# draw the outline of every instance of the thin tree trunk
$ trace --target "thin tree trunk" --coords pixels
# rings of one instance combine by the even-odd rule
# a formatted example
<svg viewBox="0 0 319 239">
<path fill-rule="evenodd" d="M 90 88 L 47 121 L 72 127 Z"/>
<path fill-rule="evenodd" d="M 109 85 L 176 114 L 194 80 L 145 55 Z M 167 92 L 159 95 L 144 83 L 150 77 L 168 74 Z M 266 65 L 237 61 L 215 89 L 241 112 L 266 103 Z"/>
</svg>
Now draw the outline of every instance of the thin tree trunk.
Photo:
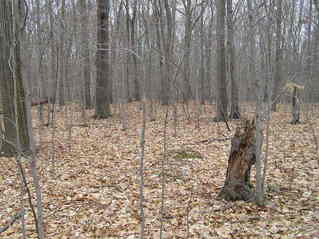
<svg viewBox="0 0 319 239">
<path fill-rule="evenodd" d="M 277 0 L 276 3 L 277 3 L 276 16 L 276 40 L 275 45 L 276 43 L 275 62 L 275 67 L 274 82 L 272 98 L 272 111 L 277 111 L 277 99 L 279 91 L 279 89 L 282 79 L 282 28 L 282 0 Z"/>
<path fill-rule="evenodd" d="M 192 93 L 190 80 L 191 74 L 191 51 L 192 31 L 192 19 L 191 2 L 190 0 L 186 0 L 185 13 L 185 22 L 184 27 L 185 31 L 184 42 L 184 61 L 183 80 L 184 80 L 183 84 L 184 88 L 183 93 L 183 101 L 185 102 L 192 98 Z"/>
<path fill-rule="evenodd" d="M 205 54 L 204 47 L 205 43 L 204 22 L 204 18 L 203 13 L 200 18 L 200 70 L 199 89 L 197 92 L 198 99 L 201 105 L 205 103 L 206 94 L 205 89 Z M 203 9 L 205 7 L 203 3 L 202 7 Z M 204 11 L 202 8 L 202 12 L 204 12 Z"/>
<path fill-rule="evenodd" d="M 81 43 L 82 49 L 81 51 L 82 57 L 81 61 L 83 61 L 83 67 L 81 68 L 83 72 L 83 87 L 85 104 L 85 108 L 88 109 L 92 108 L 91 93 L 91 76 L 90 55 L 89 44 L 88 23 L 88 17 L 87 0 L 80 0 L 81 20 Z"/>
<path fill-rule="evenodd" d="M 136 54 L 138 54 L 137 49 L 136 37 L 137 21 L 137 0 L 134 0 L 133 11 L 131 20 L 131 39 L 130 37 L 131 43 L 131 47 L 134 52 L 136 52 L 132 55 L 134 70 L 133 74 L 134 80 L 134 100 L 138 101 L 141 100 L 140 93 L 140 85 L 138 73 L 138 60 Z"/>
<path fill-rule="evenodd" d="M 247 0 L 248 15 L 249 23 L 249 33 L 248 31 L 249 37 L 249 58 L 248 73 L 249 71 L 248 80 L 248 86 L 246 96 L 247 101 L 255 100 L 256 96 L 256 84 L 255 86 L 256 78 L 256 71 L 255 67 L 256 53 L 256 42 L 254 26 L 254 19 L 253 14 L 254 16 L 253 8 L 252 3 L 253 5 L 253 1 L 249 0 Z"/>
<path fill-rule="evenodd" d="M 217 101 L 217 110 L 216 114 L 215 121 L 225 121 L 227 118 L 227 112 L 228 102 L 227 95 L 226 78 L 225 45 L 225 0 L 216 0 L 217 14 L 217 24 L 216 28 L 217 46 L 216 51 L 217 57 L 216 62 L 217 60 L 217 76 L 216 74 L 217 82 L 217 92 L 218 96 Z"/>
<path fill-rule="evenodd" d="M 59 95 L 58 99 L 59 101 L 59 105 L 61 106 L 65 105 L 64 91 L 65 71 L 66 64 L 65 53 L 65 38 L 66 30 L 65 32 L 66 27 L 65 10 L 65 0 L 62 0 L 61 7 L 61 18 L 60 35 L 59 58 L 60 56 L 59 62 L 60 60 L 59 69 L 59 80 L 58 89 Z"/>
<path fill-rule="evenodd" d="M 208 35 L 206 43 L 206 55 L 207 53 L 206 60 L 206 79 L 208 87 L 208 98 L 210 101 L 211 103 L 212 99 L 212 81 L 213 83 L 212 76 L 212 57 L 213 37 L 213 33 L 214 13 L 214 9 L 212 5 L 214 4 L 210 3 L 210 10 L 211 14 L 210 19 L 208 31 Z"/>
<path fill-rule="evenodd" d="M 229 75 L 231 83 L 231 104 L 230 115 L 230 119 L 239 119 L 240 117 L 239 104 L 239 97 L 237 80 L 235 78 L 235 72 L 236 68 L 235 63 L 236 65 L 235 56 L 234 35 L 234 28 L 233 30 L 234 22 L 232 6 L 233 4 L 232 0 L 227 0 L 227 28 L 228 32 L 227 36 L 228 36 L 227 40 L 228 52 L 228 63 Z"/>
<path fill-rule="evenodd" d="M 298 95 L 298 90 L 296 86 L 295 85 L 293 89 L 292 102 L 292 119 L 291 123 L 293 124 L 297 124 L 300 123 L 300 101 Z"/>
<path fill-rule="evenodd" d="M 17 150 L 19 154 L 25 151 L 29 151 L 33 156 L 33 152 L 30 152 L 30 145 L 26 109 L 25 96 L 23 83 L 21 70 L 20 47 L 20 38 L 21 26 L 19 21 L 21 20 L 19 14 L 21 11 L 22 4 L 19 0 L 12 2 L 12 17 L 13 25 L 12 42 L 15 42 L 15 44 L 11 46 L 11 53 L 14 57 L 13 58 L 11 72 L 12 70 L 12 77 L 14 84 L 14 93 L 13 97 L 15 104 L 15 118 L 17 141 Z M 36 190 L 37 202 L 37 215 L 34 214 L 35 223 L 36 223 L 36 229 L 39 239 L 44 239 L 43 217 L 43 213 L 41 191 L 38 180 L 36 170 L 36 162 L 34 156 L 31 162 L 31 167 L 34 184 Z M 30 202 L 31 202 L 31 196 L 29 192 L 29 198 Z M 23 173 L 21 177 L 24 177 Z M 30 205 L 32 208 L 32 202 Z M 31 208 L 34 213 L 34 209 Z M 21 159 L 17 159 L 18 161 Z"/>
</svg>

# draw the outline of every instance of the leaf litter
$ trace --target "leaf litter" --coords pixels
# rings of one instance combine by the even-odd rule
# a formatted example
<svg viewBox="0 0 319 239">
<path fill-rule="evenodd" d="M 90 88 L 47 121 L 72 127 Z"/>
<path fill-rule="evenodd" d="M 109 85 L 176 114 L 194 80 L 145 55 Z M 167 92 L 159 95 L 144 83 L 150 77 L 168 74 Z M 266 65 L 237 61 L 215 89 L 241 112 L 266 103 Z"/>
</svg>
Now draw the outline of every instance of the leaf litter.
<svg viewBox="0 0 319 239">
<path fill-rule="evenodd" d="M 270 128 L 268 172 L 266 180 L 266 207 L 259 207 L 252 203 L 217 201 L 216 197 L 224 182 L 231 137 L 238 121 L 229 122 L 232 132 L 228 132 L 224 124 L 211 122 L 213 115 L 212 106 L 206 106 L 200 118 L 200 127 L 196 128 L 197 122 L 195 105 L 190 105 L 191 120 L 186 119 L 181 106 L 178 113 L 177 135 L 174 135 L 173 115 L 169 116 L 167 147 L 167 155 L 165 163 L 165 179 L 166 183 L 164 220 L 165 227 L 164 238 L 299 238 L 307 239 L 319 237 L 319 171 L 313 138 L 308 124 L 289 125 L 290 115 L 284 112 L 274 113 L 271 121 Z M 44 215 L 46 238 L 138 238 L 140 218 L 139 213 L 139 131 L 142 124 L 142 116 L 138 103 L 131 103 L 128 108 L 128 130 L 122 130 L 119 113 L 115 112 L 112 118 L 104 120 L 87 119 L 87 127 L 73 126 L 71 140 L 63 109 L 57 113 L 55 128 L 41 128 L 42 142 L 37 156 L 43 194 Z M 161 193 L 161 161 L 163 157 L 163 140 L 165 107 L 157 106 L 156 120 L 147 122 L 145 141 L 145 208 L 146 238 L 159 238 Z M 21 187 L 14 160 L 10 158 L 0 158 L 0 225 L 4 225 L 21 207 Z M 16 223 L 0 237 L 3 238 L 21 238 L 21 224 Z M 29 208 L 26 215 L 27 238 L 36 238 L 33 220 Z M 27 162 L 23 162 L 27 172 L 29 185 L 35 199 L 35 191 L 31 183 L 30 170 Z M 55 129 L 54 150 L 54 160 L 51 159 L 52 150 L 51 133 Z M 80 122 L 80 112 L 75 112 L 73 122 Z M 34 127 L 35 135 L 40 129 L 38 123 L 35 119 Z M 318 131 L 319 120 L 315 119 L 314 126 Z M 23 204 L 28 208 L 25 194 Z M 87 115 L 93 115 L 93 111 L 87 111 Z"/>
</svg>

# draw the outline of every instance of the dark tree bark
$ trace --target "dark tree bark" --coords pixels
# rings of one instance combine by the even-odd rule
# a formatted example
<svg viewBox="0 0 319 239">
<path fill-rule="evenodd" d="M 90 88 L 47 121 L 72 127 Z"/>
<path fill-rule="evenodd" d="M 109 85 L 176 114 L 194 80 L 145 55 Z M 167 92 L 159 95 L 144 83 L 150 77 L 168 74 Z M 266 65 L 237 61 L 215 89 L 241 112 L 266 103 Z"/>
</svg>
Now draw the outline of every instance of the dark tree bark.
<svg viewBox="0 0 319 239">
<path fill-rule="evenodd" d="M 175 14 L 174 12 L 176 8 L 176 3 L 171 3 L 167 0 L 162 1 L 156 0 L 154 3 L 154 12 L 156 23 L 157 46 L 159 47 L 160 53 L 160 58 L 161 82 L 160 97 L 162 105 L 168 105 L 170 101 L 170 96 L 169 94 L 171 90 L 170 88 L 172 76 L 172 63 L 174 47 L 173 41 L 174 43 L 175 28 L 174 24 Z"/>
<path fill-rule="evenodd" d="M 192 98 L 192 93 L 190 77 L 191 79 L 191 53 L 192 33 L 192 12 L 193 12 L 191 0 L 184 0 L 183 3 L 185 11 L 185 28 L 184 45 L 185 51 L 184 58 L 183 83 L 184 90 L 183 91 L 183 101 L 186 102 L 190 99 Z"/>
<path fill-rule="evenodd" d="M 10 57 L 10 44 L 12 36 L 11 30 L 12 28 L 10 5 L 9 1 L 1 1 L 0 4 L 0 53 L 0 92 L 2 108 L 3 112 L 4 136 L 5 141 L 1 149 L 1 153 L 9 156 L 13 154 L 15 150 L 9 142 L 15 143 L 16 141 L 15 119 L 14 108 L 14 102 L 11 97 L 14 93 L 14 87 L 12 77 L 12 73 L 8 64 Z"/>
<path fill-rule="evenodd" d="M 133 11 L 131 19 L 130 17 L 131 29 L 131 47 L 134 52 L 136 52 L 132 56 L 134 68 L 134 100 L 139 101 L 141 100 L 140 89 L 140 85 L 138 73 L 138 59 L 136 55 L 135 54 L 137 54 L 138 54 L 137 49 L 136 37 L 137 19 L 137 0 L 134 0 Z"/>
<path fill-rule="evenodd" d="M 110 0 L 98 0 L 97 3 L 97 48 L 96 61 L 97 67 L 96 90 L 96 97 L 95 114 L 96 118 L 108 118 L 111 114 L 110 106 L 109 85 L 110 80 L 109 78 L 110 74 L 109 55 L 109 22 Z"/>
<path fill-rule="evenodd" d="M 276 2 L 277 6 L 276 15 L 276 40 L 275 45 L 276 43 L 275 60 L 275 67 L 274 82 L 272 98 L 273 103 L 272 104 L 272 111 L 276 112 L 277 110 L 277 102 L 276 98 L 278 97 L 279 90 L 282 79 L 282 63 L 283 59 L 282 48 L 282 0 L 277 0 Z"/>
<path fill-rule="evenodd" d="M 19 134 L 20 151 L 31 152 L 30 146 L 27 119 L 24 88 L 22 78 L 20 52 L 20 43 L 19 30 L 13 33 L 13 24 L 16 24 L 15 29 L 18 29 L 19 25 L 13 21 L 12 10 L 10 1 L 0 1 L 0 31 L 3 34 L 0 34 L 0 92 L 3 109 L 5 135 L 4 136 L 5 140 L 3 148 L 1 150 L 4 155 L 11 155 L 15 153 L 17 149 L 17 130 Z M 16 45 L 12 45 L 14 41 Z"/>
<path fill-rule="evenodd" d="M 292 119 L 291 124 L 299 124 L 300 122 L 300 104 L 298 96 L 298 90 L 296 86 L 295 85 L 293 89 L 292 104 Z"/>
<path fill-rule="evenodd" d="M 220 192 L 219 197 L 229 201 L 238 200 L 245 200 L 245 201 L 253 199 L 254 193 L 251 189 L 250 180 L 250 173 L 251 167 L 255 162 L 255 153 L 256 149 L 255 142 L 255 137 L 256 129 L 254 121 L 247 120 L 244 126 L 237 128 L 236 132 L 232 140 L 231 145 L 231 149 L 228 161 L 228 166 L 224 186 Z"/>
<path fill-rule="evenodd" d="M 61 15 L 61 19 L 60 23 L 61 27 L 60 31 L 61 31 L 60 35 L 59 58 L 60 56 L 58 67 L 59 65 L 59 70 L 58 93 L 58 101 L 60 106 L 64 106 L 65 104 L 65 93 L 64 95 L 65 87 L 65 74 L 67 62 L 65 51 L 65 45 L 66 45 L 65 41 L 65 37 L 66 31 L 65 32 L 66 27 L 65 26 L 66 22 L 65 5 L 65 0 L 61 0 L 61 9 L 60 7 Z"/>
<path fill-rule="evenodd" d="M 248 35 L 249 39 L 247 40 L 249 41 L 248 46 L 249 55 L 248 74 L 247 84 L 248 84 L 246 95 L 246 99 L 247 101 L 251 101 L 256 99 L 256 88 L 255 84 L 256 80 L 256 66 L 255 68 L 256 60 L 256 34 L 254 20 L 255 22 L 254 16 L 253 5 L 253 1 L 249 0 L 247 0 L 248 20 L 248 30 L 249 28 Z"/>
<path fill-rule="evenodd" d="M 227 32 L 228 30 L 227 36 L 228 64 L 228 68 L 229 76 L 231 83 L 231 106 L 229 119 L 239 119 L 240 117 L 239 102 L 239 96 L 237 80 L 235 78 L 236 65 L 235 56 L 234 35 L 234 27 L 233 6 L 233 1 L 231 0 L 227 0 Z"/>
<path fill-rule="evenodd" d="M 83 86 L 84 96 L 85 108 L 88 109 L 92 108 L 91 96 L 90 87 L 91 89 L 90 62 L 90 57 L 89 42 L 88 21 L 89 14 L 88 13 L 87 4 L 87 0 L 82 0 L 78 3 L 80 4 L 81 18 L 81 40 L 83 45 L 81 53 L 83 62 L 84 62 L 82 70 L 83 72 Z"/>
<path fill-rule="evenodd" d="M 217 42 L 216 52 L 217 56 L 217 77 L 216 75 L 217 81 L 217 109 L 216 116 L 214 120 L 217 121 L 225 121 L 227 118 L 227 113 L 228 101 L 227 97 L 226 76 L 225 41 L 225 14 L 226 10 L 225 5 L 225 0 L 216 0 L 217 16 L 217 24 L 216 28 Z"/>
</svg>

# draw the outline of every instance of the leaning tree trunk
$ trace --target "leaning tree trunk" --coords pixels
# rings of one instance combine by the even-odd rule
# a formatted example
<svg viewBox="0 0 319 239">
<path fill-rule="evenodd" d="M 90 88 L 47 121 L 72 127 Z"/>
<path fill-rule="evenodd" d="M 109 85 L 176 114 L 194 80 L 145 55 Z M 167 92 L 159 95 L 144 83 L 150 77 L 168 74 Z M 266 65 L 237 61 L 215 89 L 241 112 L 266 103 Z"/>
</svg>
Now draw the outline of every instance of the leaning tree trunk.
<svg viewBox="0 0 319 239">
<path fill-rule="evenodd" d="M 236 200 L 245 200 L 245 201 L 253 199 L 254 193 L 251 189 L 250 180 L 250 173 L 251 167 L 255 162 L 255 130 L 256 132 L 255 122 L 247 120 L 244 126 L 237 128 L 236 132 L 232 140 L 231 145 L 231 151 L 229 157 L 225 183 L 218 197 L 229 201 Z"/>
</svg>

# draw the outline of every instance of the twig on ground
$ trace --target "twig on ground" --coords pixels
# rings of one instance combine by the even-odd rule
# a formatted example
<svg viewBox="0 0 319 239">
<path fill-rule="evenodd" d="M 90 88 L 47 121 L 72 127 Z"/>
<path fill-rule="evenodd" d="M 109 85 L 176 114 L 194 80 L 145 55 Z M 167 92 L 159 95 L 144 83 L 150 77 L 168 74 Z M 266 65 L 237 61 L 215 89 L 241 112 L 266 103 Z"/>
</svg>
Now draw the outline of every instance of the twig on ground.
<svg viewBox="0 0 319 239">
<path fill-rule="evenodd" d="M 19 219 L 24 215 L 25 211 L 25 209 L 21 209 L 18 213 L 15 214 L 5 226 L 1 227 L 0 228 L 0 233 L 2 233 L 9 229 L 10 227 L 11 226 Z"/>
<path fill-rule="evenodd" d="M 224 138 L 212 138 L 203 140 L 198 142 L 199 143 L 211 143 L 215 141 L 220 142 L 226 141 L 231 139 L 231 137 L 226 137 Z"/>
</svg>

